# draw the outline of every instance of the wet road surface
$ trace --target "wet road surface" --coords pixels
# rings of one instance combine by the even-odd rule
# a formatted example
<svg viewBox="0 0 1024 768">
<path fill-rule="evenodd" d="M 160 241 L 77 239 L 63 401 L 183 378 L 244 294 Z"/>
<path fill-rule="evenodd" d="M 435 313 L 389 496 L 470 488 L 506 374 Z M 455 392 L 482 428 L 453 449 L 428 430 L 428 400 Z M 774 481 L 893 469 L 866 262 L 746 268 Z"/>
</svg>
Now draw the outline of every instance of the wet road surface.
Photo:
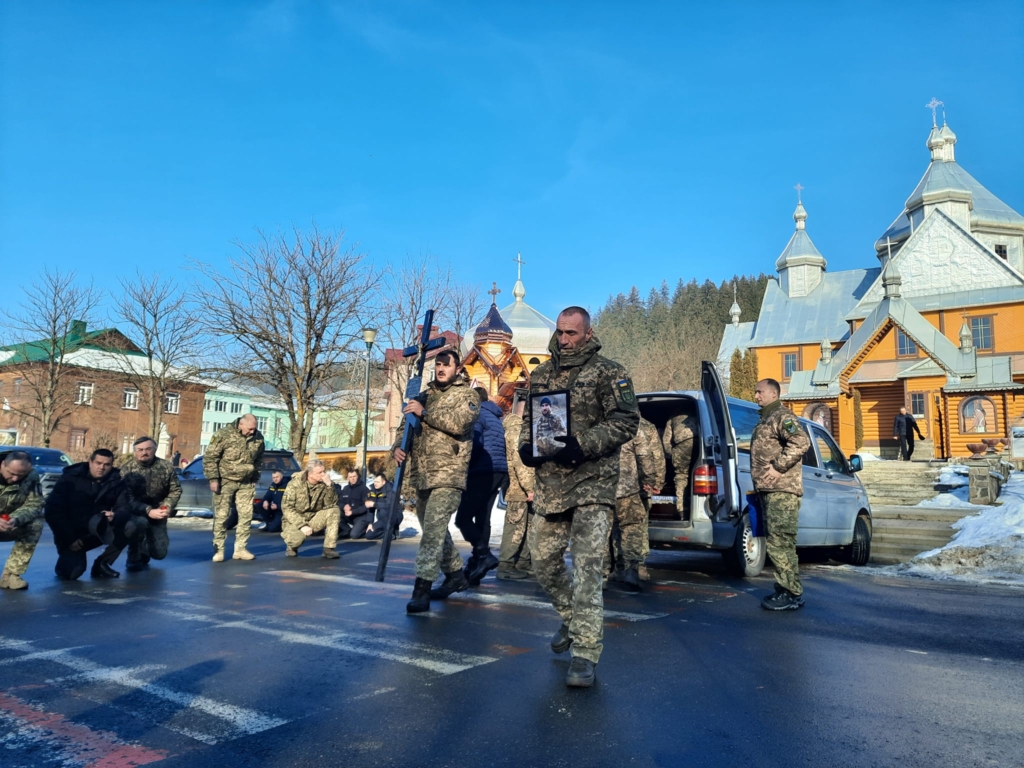
<svg viewBox="0 0 1024 768">
<path fill-rule="evenodd" d="M 771 590 L 770 572 L 753 581 L 727 577 L 718 554 L 655 552 L 650 560 L 656 581 L 640 596 L 612 588 L 606 594 L 605 648 L 594 689 L 569 691 L 563 683 L 570 655 L 555 656 L 547 643 L 560 622 L 535 582 L 498 582 L 491 575 L 480 588 L 433 604 L 431 613 L 408 617 L 403 610 L 412 588 L 416 539 L 395 541 L 386 583 L 373 582 L 377 543 L 340 542 L 341 560 L 323 560 L 318 539 L 305 544 L 299 558 L 286 558 L 279 536 L 254 533 L 249 546 L 259 559 L 213 564 L 210 532 L 178 525 L 172 530 L 170 558 L 145 572 L 106 581 L 57 582 L 51 573 L 55 555 L 48 533 L 33 559 L 27 592 L 0 592 L 0 766 L 51 766 L 354 766 L 1024 766 L 1024 590 L 952 585 L 821 565 L 805 568 L 805 610 L 773 615 L 758 608 L 759 597 Z"/>
</svg>

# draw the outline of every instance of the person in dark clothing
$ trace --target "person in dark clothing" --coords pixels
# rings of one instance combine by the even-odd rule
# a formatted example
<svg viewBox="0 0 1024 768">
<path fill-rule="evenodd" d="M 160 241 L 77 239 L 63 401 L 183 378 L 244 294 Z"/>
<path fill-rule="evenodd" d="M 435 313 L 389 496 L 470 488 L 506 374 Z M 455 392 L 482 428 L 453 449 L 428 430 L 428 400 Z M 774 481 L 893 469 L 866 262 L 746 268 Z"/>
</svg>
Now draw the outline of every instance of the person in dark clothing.
<svg viewBox="0 0 1024 768">
<path fill-rule="evenodd" d="M 467 477 L 467 485 L 455 517 L 455 523 L 464 538 L 474 547 L 466 566 L 466 576 L 472 586 L 478 585 L 487 572 L 497 567 L 499 560 L 490 552 L 489 542 L 491 529 L 490 516 L 499 492 L 508 485 L 508 469 L 502 420 L 504 415 L 499 406 L 489 401 L 487 389 L 477 386 L 475 390 L 481 401 L 480 414 L 474 426 L 473 445 Z"/>
<path fill-rule="evenodd" d="M 914 453 L 915 443 L 914 432 L 922 441 L 924 438 L 913 416 L 907 412 L 906 407 L 901 407 L 899 414 L 895 417 L 894 426 L 894 438 L 899 441 L 902 460 L 909 461 Z"/>
<path fill-rule="evenodd" d="M 375 518 L 370 530 L 365 538 L 374 540 L 383 538 L 390 506 L 390 490 L 387 485 L 388 479 L 382 472 L 374 476 L 373 486 L 368 490 L 366 506 L 375 512 Z M 402 510 L 399 506 L 392 533 L 392 538 L 397 538 L 401 527 L 402 517 Z"/>
<path fill-rule="evenodd" d="M 341 511 L 341 521 L 339 527 L 339 537 L 356 539 L 364 537 L 373 517 L 370 510 L 366 505 L 368 490 L 365 484 L 361 481 L 360 474 L 357 470 L 353 469 L 348 471 L 347 480 L 347 485 L 339 491 L 338 500 L 338 505 Z"/>
<path fill-rule="evenodd" d="M 126 546 L 133 534 L 130 528 L 130 515 L 115 512 L 119 507 L 124 508 L 124 486 L 119 470 L 113 467 L 113 453 L 106 449 L 97 449 L 88 460 L 66 468 L 47 499 L 45 507 L 45 518 L 52 531 L 58 554 L 55 572 L 61 580 L 76 580 L 85 572 L 87 564 L 86 551 L 106 545 Z M 94 562 L 91 573 L 94 578 L 117 578 L 121 574 L 111 568 L 102 553 Z"/>
<path fill-rule="evenodd" d="M 283 471 L 277 470 L 272 473 L 272 481 L 261 503 L 262 517 L 266 524 L 264 528 L 264 532 L 277 533 L 282 533 L 282 501 L 284 493 L 290 478 L 285 478 Z"/>
</svg>

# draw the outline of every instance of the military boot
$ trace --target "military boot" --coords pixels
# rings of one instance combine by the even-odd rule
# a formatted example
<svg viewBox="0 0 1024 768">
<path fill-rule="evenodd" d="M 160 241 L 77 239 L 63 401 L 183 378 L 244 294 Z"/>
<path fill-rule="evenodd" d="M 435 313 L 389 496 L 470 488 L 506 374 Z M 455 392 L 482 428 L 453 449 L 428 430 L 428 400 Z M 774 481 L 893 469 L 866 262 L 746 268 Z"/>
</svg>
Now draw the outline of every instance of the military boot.
<svg viewBox="0 0 1024 768">
<path fill-rule="evenodd" d="M 239 550 L 235 550 L 232 556 L 232 559 L 237 560 L 250 561 L 256 559 L 256 556 L 244 548 Z"/>
<path fill-rule="evenodd" d="M 223 550 L 217 549 L 214 554 L 212 558 L 212 562 L 218 563 L 223 562 L 225 558 Z"/>
<path fill-rule="evenodd" d="M 528 580 L 530 577 L 528 573 L 524 570 L 520 570 L 516 568 L 502 564 L 498 568 L 496 574 L 496 578 L 500 580 Z"/>
<path fill-rule="evenodd" d="M 649 582 L 651 578 L 650 574 L 645 564 L 640 564 L 637 569 L 638 575 L 641 582 Z"/>
<path fill-rule="evenodd" d="M 572 640 L 569 635 L 569 626 L 563 623 L 555 634 L 551 640 L 551 648 L 554 653 L 559 654 L 564 653 L 572 645 Z"/>
<path fill-rule="evenodd" d="M 596 679 L 596 663 L 581 657 L 573 657 L 568 670 L 566 678 L 566 685 L 569 687 L 579 687 L 583 688 L 592 686 Z"/>
<path fill-rule="evenodd" d="M 430 599 L 445 599 L 452 594 L 466 590 L 470 585 L 465 574 L 461 569 L 453 572 L 445 574 L 444 580 L 438 587 L 430 589 L 429 593 Z"/>
<path fill-rule="evenodd" d="M 764 598 L 761 603 L 762 608 L 772 611 L 776 611 L 797 610 L 803 607 L 804 603 L 802 596 L 795 595 L 788 590 L 777 586 L 774 593 Z"/>
<path fill-rule="evenodd" d="M 632 592 L 640 592 L 641 586 L 638 571 L 635 567 L 629 567 L 623 573 L 622 582 L 626 590 Z"/>
<path fill-rule="evenodd" d="M 414 589 L 412 599 L 408 602 L 406 607 L 407 613 L 416 613 L 429 611 L 430 605 L 431 582 L 425 579 L 417 578 L 414 585 Z"/>
<path fill-rule="evenodd" d="M 325 547 L 322 552 L 322 557 L 326 559 L 339 559 L 340 555 L 334 548 L 329 548 Z"/>
<path fill-rule="evenodd" d="M 107 579 L 120 577 L 120 573 L 113 569 L 102 559 L 97 559 L 92 566 L 91 573 L 92 578 Z"/>
<path fill-rule="evenodd" d="M 18 575 L 5 570 L 0 577 L 0 589 L 23 590 L 28 588 L 28 583 Z"/>
<path fill-rule="evenodd" d="M 286 545 L 286 557 L 298 557 L 298 547 L 293 547 Z"/>
</svg>

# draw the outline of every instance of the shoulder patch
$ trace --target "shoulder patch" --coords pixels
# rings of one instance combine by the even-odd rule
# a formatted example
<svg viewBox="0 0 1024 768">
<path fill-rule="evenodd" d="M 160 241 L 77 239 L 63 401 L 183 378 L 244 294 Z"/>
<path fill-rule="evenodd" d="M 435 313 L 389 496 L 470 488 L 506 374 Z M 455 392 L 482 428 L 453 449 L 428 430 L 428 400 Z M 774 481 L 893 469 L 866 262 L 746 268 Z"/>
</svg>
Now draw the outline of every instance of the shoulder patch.
<svg viewBox="0 0 1024 768">
<path fill-rule="evenodd" d="M 782 425 L 784 430 L 789 434 L 793 435 L 797 434 L 798 428 L 796 422 L 792 419 L 787 419 L 784 420 Z"/>
<path fill-rule="evenodd" d="M 625 405 L 630 407 L 635 406 L 636 402 L 635 395 L 631 381 L 627 378 L 622 378 L 614 383 L 613 388 L 616 399 Z"/>
</svg>

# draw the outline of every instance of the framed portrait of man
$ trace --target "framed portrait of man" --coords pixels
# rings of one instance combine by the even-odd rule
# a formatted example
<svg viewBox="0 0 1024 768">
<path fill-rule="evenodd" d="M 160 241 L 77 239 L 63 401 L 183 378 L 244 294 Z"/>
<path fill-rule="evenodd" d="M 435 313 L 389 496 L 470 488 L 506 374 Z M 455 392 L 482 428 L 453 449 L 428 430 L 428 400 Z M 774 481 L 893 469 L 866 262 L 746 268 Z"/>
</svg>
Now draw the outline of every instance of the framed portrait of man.
<svg viewBox="0 0 1024 768">
<path fill-rule="evenodd" d="M 533 456 L 537 458 L 550 457 L 564 447 L 563 443 L 555 440 L 556 437 L 567 437 L 571 431 L 570 396 L 569 389 L 530 394 L 529 403 L 529 418 L 531 429 Z"/>
</svg>

